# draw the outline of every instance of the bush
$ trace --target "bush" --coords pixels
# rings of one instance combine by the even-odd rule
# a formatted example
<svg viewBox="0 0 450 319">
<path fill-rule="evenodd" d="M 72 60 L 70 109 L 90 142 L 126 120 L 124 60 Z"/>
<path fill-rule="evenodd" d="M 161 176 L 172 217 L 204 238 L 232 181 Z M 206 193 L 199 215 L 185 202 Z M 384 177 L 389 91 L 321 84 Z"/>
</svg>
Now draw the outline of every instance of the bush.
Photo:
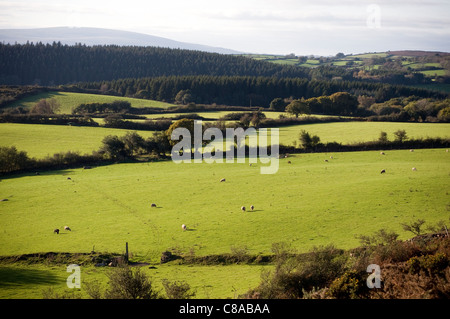
<svg viewBox="0 0 450 319">
<path fill-rule="evenodd" d="M 56 100 L 52 98 L 53 99 L 42 99 L 39 101 L 31 108 L 30 113 L 33 114 L 43 114 L 47 115 L 54 114 L 60 109 L 60 105 Z"/>
<path fill-rule="evenodd" d="M 408 139 L 407 134 L 405 130 L 396 130 L 398 131 L 394 132 L 395 137 L 395 141 L 402 143 L 406 140 Z"/>
<path fill-rule="evenodd" d="M 128 266 L 120 267 L 115 269 L 107 275 L 109 279 L 109 287 L 105 293 L 105 298 L 110 299 L 159 299 L 159 293 L 152 288 L 152 281 L 142 272 L 140 268 L 135 268 L 134 270 Z"/>
<path fill-rule="evenodd" d="M 18 151 L 14 145 L 10 147 L 0 147 L 0 172 L 5 173 L 26 169 L 33 164 L 33 161 L 30 159 L 25 151 Z"/>
<path fill-rule="evenodd" d="M 310 252 L 304 255 L 296 256 L 290 247 L 284 244 L 274 244 L 272 249 L 275 253 L 275 269 L 273 273 L 265 272 L 262 275 L 262 280 L 259 286 L 247 294 L 248 297 L 257 296 L 261 298 L 269 299 L 302 298 L 304 294 L 310 291 L 326 287 L 336 278 L 342 275 L 346 269 L 346 258 L 341 250 L 336 248 L 332 245 L 324 247 L 316 247 Z"/>
<path fill-rule="evenodd" d="M 434 255 L 419 256 L 421 257 L 416 256 L 411 258 L 407 261 L 408 268 L 410 273 L 417 274 L 421 271 L 425 271 L 432 275 L 443 275 L 444 270 L 449 266 L 449 259 L 446 254 L 442 253 L 438 253 Z"/>
<path fill-rule="evenodd" d="M 361 273 L 357 273 L 357 272 L 353 270 L 345 273 L 340 277 L 334 280 L 331 284 L 327 293 L 330 297 L 338 299 L 359 299 L 363 297 L 367 290 L 364 279 Z"/>
<path fill-rule="evenodd" d="M 425 222 L 425 220 L 419 219 L 418 220 L 409 224 L 401 224 L 404 230 L 407 231 L 411 232 L 416 235 L 421 235 L 422 231 L 422 227 Z"/>
<path fill-rule="evenodd" d="M 189 299 L 195 296 L 196 292 L 191 291 L 190 285 L 185 282 L 176 282 L 171 283 L 166 279 L 165 278 L 162 282 L 164 288 L 168 299 Z"/>
<path fill-rule="evenodd" d="M 319 144 L 320 140 L 320 138 L 316 135 L 311 136 L 309 133 L 304 130 L 303 129 L 300 133 L 299 137 L 301 145 L 306 149 L 310 149 L 315 147 Z"/>
</svg>

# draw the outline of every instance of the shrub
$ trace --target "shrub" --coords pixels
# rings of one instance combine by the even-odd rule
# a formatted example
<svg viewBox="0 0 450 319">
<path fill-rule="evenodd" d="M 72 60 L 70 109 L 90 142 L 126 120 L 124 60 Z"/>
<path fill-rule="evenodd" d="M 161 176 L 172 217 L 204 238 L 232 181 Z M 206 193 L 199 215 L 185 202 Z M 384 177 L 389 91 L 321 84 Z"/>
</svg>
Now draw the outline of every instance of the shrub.
<svg viewBox="0 0 450 319">
<path fill-rule="evenodd" d="M 396 130 L 398 131 L 394 132 L 395 137 L 395 141 L 402 143 L 403 142 L 408 139 L 407 134 L 405 130 Z"/>
<path fill-rule="evenodd" d="M 387 133 L 383 131 L 381 131 L 380 136 L 378 140 L 381 143 L 386 143 L 388 142 Z"/>
<path fill-rule="evenodd" d="M 276 263 L 274 272 L 263 272 L 260 285 L 254 290 L 247 294 L 251 297 L 256 295 L 261 298 L 271 299 L 302 298 L 304 293 L 326 287 L 329 284 L 336 278 L 344 273 L 346 269 L 346 258 L 341 250 L 336 248 L 332 245 L 324 247 L 314 247 L 311 252 L 296 257 L 289 246 L 284 244 L 274 244 L 272 249 L 275 253 L 275 261 Z"/>
<path fill-rule="evenodd" d="M 416 235 L 421 235 L 422 231 L 422 227 L 425 222 L 425 220 L 419 219 L 418 220 L 409 224 L 401 224 L 404 230 L 407 231 L 411 232 Z"/>
<path fill-rule="evenodd" d="M 311 136 L 309 133 L 304 130 L 303 129 L 300 133 L 299 137 L 301 145 L 306 149 L 310 149 L 313 148 L 319 144 L 320 140 L 320 138 L 316 135 Z"/>
<path fill-rule="evenodd" d="M 56 100 L 52 98 L 53 99 L 42 99 L 39 101 L 31 108 L 30 113 L 33 114 L 43 114 L 47 115 L 54 114 L 60 109 L 60 105 Z"/>
<path fill-rule="evenodd" d="M 25 169 L 32 165 L 33 161 L 30 159 L 25 151 L 18 151 L 14 145 L 10 147 L 0 147 L 0 172 L 5 173 L 16 171 L 20 170 Z"/>
<path fill-rule="evenodd" d="M 418 274 L 421 271 L 425 271 L 432 275 L 443 275 L 444 270 L 449 266 L 449 259 L 446 254 L 442 253 L 438 253 L 433 255 L 427 255 L 418 257 L 416 256 L 411 258 L 407 261 L 408 269 L 410 273 Z"/>
<path fill-rule="evenodd" d="M 329 289 L 327 293 L 330 297 L 338 299 L 357 299 L 362 298 L 367 290 L 364 279 L 361 274 L 353 270 L 346 272 L 340 277 L 334 280 L 330 285 Z"/>
<path fill-rule="evenodd" d="M 107 299 L 155 299 L 159 298 L 159 294 L 152 286 L 152 281 L 142 272 L 140 268 L 135 268 L 134 270 L 128 266 L 118 267 L 107 275 L 109 279 L 109 287 L 104 294 Z"/>
<path fill-rule="evenodd" d="M 165 278 L 162 282 L 164 288 L 168 299 L 189 299 L 195 296 L 196 292 L 191 291 L 190 285 L 185 282 L 176 282 L 171 283 L 166 279 Z"/>
</svg>

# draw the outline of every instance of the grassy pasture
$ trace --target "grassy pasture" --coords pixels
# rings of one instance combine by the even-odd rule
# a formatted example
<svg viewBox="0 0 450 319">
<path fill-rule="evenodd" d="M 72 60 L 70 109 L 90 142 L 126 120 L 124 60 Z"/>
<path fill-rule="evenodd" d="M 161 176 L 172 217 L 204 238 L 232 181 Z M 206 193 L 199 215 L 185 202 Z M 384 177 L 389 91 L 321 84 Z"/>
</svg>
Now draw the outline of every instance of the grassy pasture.
<svg viewBox="0 0 450 319">
<path fill-rule="evenodd" d="M 127 130 L 98 127 L 86 127 L 53 125 L 25 124 L 6 123 L 0 124 L 0 146 L 16 146 L 17 149 L 26 151 L 30 157 L 43 158 L 48 155 L 52 156 L 54 153 L 72 151 L 77 151 L 82 154 L 91 152 L 100 148 L 102 139 L 108 135 L 115 135 L 122 136 L 126 134 Z M 154 133 L 150 131 L 139 131 L 139 134 L 144 137 L 149 137 Z"/>
<path fill-rule="evenodd" d="M 203 118 L 217 119 L 231 113 L 248 113 L 252 111 L 212 111 L 210 112 L 194 112 Z M 187 113 L 169 113 L 167 114 L 148 114 L 144 116 L 149 119 L 166 118 L 170 118 L 172 117 L 185 115 Z M 263 112 L 267 118 L 277 119 L 280 115 L 285 115 L 286 117 L 287 113 L 285 112 L 279 112 L 265 111 L 267 112 Z"/>
<path fill-rule="evenodd" d="M 1 202 L 0 217 L 2 227 L 0 256 L 40 252 L 83 252 L 98 251 L 123 253 L 127 241 L 133 261 L 144 261 L 155 265 L 156 269 L 143 268 L 161 290 L 162 279 L 187 281 L 197 293 L 196 298 L 219 298 L 236 297 L 259 283 L 261 271 L 272 266 L 251 265 L 211 266 L 166 264 L 158 265 L 161 252 L 168 249 L 180 254 L 194 254 L 198 256 L 231 252 L 232 247 L 245 249 L 252 254 L 270 253 L 272 243 L 288 242 L 301 253 L 313 247 L 332 243 L 340 248 L 350 248 L 360 245 L 355 235 L 370 234 L 382 228 L 400 233 L 402 240 L 413 235 L 402 230 L 401 225 L 421 218 L 432 224 L 449 218 L 449 195 L 450 155 L 442 149 L 410 151 L 388 151 L 384 156 L 376 152 L 362 152 L 300 155 L 281 160 L 279 171 L 273 175 L 261 175 L 259 169 L 263 164 L 250 166 L 246 164 L 176 164 L 172 162 L 129 164 L 118 164 L 85 170 L 80 169 L 51 171 L 38 176 L 22 174 L 3 179 L 0 183 L 0 197 L 9 199 Z M 0 298 L 42 298 L 42 290 L 51 287 L 60 292 L 65 291 L 67 274 L 65 266 L 49 265 L 28 265 L 20 264 L 0 264 Z M 108 268 L 82 267 L 82 282 L 97 280 L 105 284 Z M 53 228 L 71 225 L 72 232 L 64 231 L 59 235 L 53 234 Z M 242 213 L 240 207 L 255 204 L 255 211 Z M 183 232 L 180 227 L 182 223 L 188 224 L 188 230 Z M 158 204 L 157 208 L 149 207 L 152 202 Z M 218 181 L 224 177 L 228 179 L 223 184 Z M 386 174 L 380 174 L 380 169 L 386 169 Z"/>
<path fill-rule="evenodd" d="M 130 102 L 132 107 L 138 108 L 141 107 L 151 107 L 166 108 L 173 105 L 171 104 L 157 101 L 124 97 L 111 96 L 105 95 L 80 93 L 64 92 L 50 92 L 46 93 L 43 93 L 25 98 L 12 104 L 10 107 L 17 107 L 21 106 L 25 108 L 30 108 L 41 99 L 45 99 L 54 98 L 61 106 L 59 113 L 64 114 L 72 114 L 72 109 L 83 103 L 110 103 L 117 100 Z"/>
<path fill-rule="evenodd" d="M 26 150 L 31 157 L 42 158 L 48 155 L 52 155 L 57 152 L 78 151 L 83 154 L 92 152 L 100 147 L 102 139 L 108 135 L 124 136 L 127 131 L 122 129 L 113 129 L 98 127 L 84 127 L 49 125 L 19 124 L 1 123 L 0 128 L 0 146 L 15 146 L 20 150 Z M 407 123 L 385 122 L 337 122 L 329 123 L 298 125 L 282 127 L 278 130 L 280 143 L 291 146 L 296 140 L 298 144 L 300 130 L 305 130 L 314 135 L 318 135 L 323 143 L 336 141 L 342 143 L 348 143 L 370 141 L 378 139 L 381 131 L 386 131 L 390 140 L 394 139 L 393 133 L 400 129 L 405 129 L 409 138 L 434 137 L 450 138 L 450 123 Z M 199 113 L 204 117 L 223 116 L 223 112 L 216 112 L 215 114 Z M 145 138 L 151 136 L 154 132 L 148 131 L 137 131 Z M 266 112 L 268 117 L 277 116 L 278 112 Z"/>
<path fill-rule="evenodd" d="M 450 173 L 449 153 L 441 150 L 392 151 L 383 156 L 376 152 L 333 153 L 333 160 L 328 159 L 330 154 L 309 154 L 293 157 L 290 164 L 281 159 L 279 171 L 272 175 L 260 175 L 260 163 L 251 167 L 247 164 L 177 164 L 170 162 L 131 164 L 119 164 L 87 170 L 78 169 L 46 172 L 39 176 L 23 175 L 1 180 L 0 197 L 10 199 L 2 204 L 0 216 L 2 224 L 0 256 L 49 251 L 74 252 L 90 252 L 94 246 L 96 251 L 123 252 L 125 242 L 129 242 L 131 251 L 138 260 L 156 261 L 164 250 L 171 249 L 186 253 L 191 251 L 200 256 L 230 252 L 231 246 L 246 247 L 251 254 L 269 253 L 272 243 L 286 241 L 301 251 L 306 251 L 314 245 L 334 244 L 345 249 L 358 245 L 355 235 L 369 233 L 383 227 L 393 228 L 405 238 L 408 234 L 401 230 L 400 223 L 422 218 L 432 222 L 448 218 L 448 177 Z M 55 235 L 52 230 L 69 224 L 73 231 Z M 242 213 L 239 207 L 256 205 L 255 212 Z M 188 225 L 189 231 L 180 230 L 183 223 Z M 387 174 L 380 174 L 380 169 L 387 169 Z M 149 208 L 153 201 L 159 208 Z M 218 182 L 222 178 L 228 179 L 225 183 Z"/>
<path fill-rule="evenodd" d="M 211 265 L 207 266 L 192 265 L 186 266 L 174 266 L 166 264 L 156 265 L 156 269 L 150 269 L 144 266 L 142 270 L 151 278 L 156 290 L 163 292 L 162 280 L 167 279 L 171 281 L 186 281 L 196 293 L 195 298 L 207 299 L 212 298 L 234 298 L 259 284 L 261 271 L 273 267 L 268 265 L 240 265 L 218 266 Z M 35 264 L 31 265 L 21 264 L 17 265 L 3 264 L 0 268 L 0 299 L 41 299 L 45 291 L 51 289 L 60 294 L 74 292 L 66 287 L 66 281 L 69 274 L 66 270 L 66 265 L 51 265 Z M 107 280 L 107 272 L 112 269 L 99 268 L 91 266 L 81 266 L 81 289 L 79 290 L 81 298 L 89 298 L 84 286 L 95 281 L 99 282 L 106 289 Z"/>
<path fill-rule="evenodd" d="M 447 73 L 445 69 L 440 69 L 438 70 L 428 70 L 420 71 L 420 73 L 422 73 L 427 76 L 445 76 Z"/>
<path fill-rule="evenodd" d="M 333 123 L 307 124 L 282 127 L 279 129 L 280 137 L 280 142 L 287 145 L 292 145 L 294 140 L 298 142 L 299 138 L 299 134 L 301 130 L 305 130 L 311 134 L 318 135 L 323 143 L 334 142 L 334 141 L 345 144 L 349 144 L 359 142 L 373 141 L 378 139 L 381 131 L 387 132 L 389 140 L 394 140 L 394 132 L 398 130 L 406 130 L 408 138 L 418 138 L 435 137 L 450 138 L 450 124 L 446 123 L 410 123 L 388 122 L 335 122 Z"/>
</svg>

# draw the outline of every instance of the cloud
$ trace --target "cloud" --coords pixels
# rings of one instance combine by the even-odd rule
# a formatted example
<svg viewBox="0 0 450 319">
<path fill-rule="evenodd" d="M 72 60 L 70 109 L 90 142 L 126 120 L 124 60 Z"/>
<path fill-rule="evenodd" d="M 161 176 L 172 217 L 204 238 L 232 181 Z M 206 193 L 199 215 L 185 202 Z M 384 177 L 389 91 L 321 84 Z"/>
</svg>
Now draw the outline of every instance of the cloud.
<svg viewBox="0 0 450 319">
<path fill-rule="evenodd" d="M 355 48 L 360 48 L 362 44 L 370 45 L 374 51 L 389 45 L 411 44 L 414 40 L 417 49 L 430 47 L 430 38 L 436 46 L 450 48 L 447 43 L 450 32 L 450 21 L 447 16 L 450 11 L 450 2 L 446 0 L 359 0 L 317 0 L 313 1 L 295 0 L 233 0 L 221 1 L 199 0 L 170 0 L 162 1 L 130 0 L 126 1 L 114 0 L 105 1 L 79 0 L 75 1 L 47 0 L 34 1 L 28 0 L 6 1 L 0 2 L 0 28 L 46 27 L 67 25 L 72 26 L 99 27 L 142 32 L 186 42 L 192 42 L 224 47 L 251 52 L 255 48 L 269 53 L 273 50 L 291 52 L 322 50 L 347 51 L 357 52 Z M 372 3 L 379 7 L 379 28 L 370 29 L 367 22 L 373 12 L 367 10 Z"/>
</svg>

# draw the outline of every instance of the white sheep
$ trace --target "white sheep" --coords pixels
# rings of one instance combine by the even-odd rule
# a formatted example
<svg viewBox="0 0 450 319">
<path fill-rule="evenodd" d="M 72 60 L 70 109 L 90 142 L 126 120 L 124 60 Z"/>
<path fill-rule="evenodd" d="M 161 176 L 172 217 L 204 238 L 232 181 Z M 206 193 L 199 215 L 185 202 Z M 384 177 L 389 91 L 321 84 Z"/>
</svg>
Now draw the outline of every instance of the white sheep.
<svg viewBox="0 0 450 319">
<path fill-rule="evenodd" d="M 250 208 L 253 212 L 254 209 L 254 205 L 251 205 Z"/>
<path fill-rule="evenodd" d="M 382 169 L 380 173 L 382 174 L 386 172 L 385 169 Z"/>
<path fill-rule="evenodd" d="M 153 204 L 152 202 L 151 207 L 157 207 L 157 206 L 154 202 Z"/>
<path fill-rule="evenodd" d="M 414 150 L 412 149 L 410 149 L 410 152 L 414 152 Z"/>
<path fill-rule="evenodd" d="M 380 155 L 385 155 L 385 153 L 384 152 L 380 152 Z"/>
<path fill-rule="evenodd" d="M 68 227 L 70 226 L 64 226 L 64 230 L 70 231 L 72 230 Z"/>
<path fill-rule="evenodd" d="M 226 180 L 227 179 L 223 178 L 219 181 L 221 182 L 225 182 Z"/>
<path fill-rule="evenodd" d="M 412 171 L 416 171 L 417 169 L 414 167 L 413 166 Z"/>
<path fill-rule="evenodd" d="M 187 228 L 188 227 L 184 224 L 181 225 L 183 226 L 181 226 L 183 231 L 185 231 Z"/>
<path fill-rule="evenodd" d="M 241 209 L 244 213 L 246 210 L 245 206 L 242 206 Z"/>
</svg>

